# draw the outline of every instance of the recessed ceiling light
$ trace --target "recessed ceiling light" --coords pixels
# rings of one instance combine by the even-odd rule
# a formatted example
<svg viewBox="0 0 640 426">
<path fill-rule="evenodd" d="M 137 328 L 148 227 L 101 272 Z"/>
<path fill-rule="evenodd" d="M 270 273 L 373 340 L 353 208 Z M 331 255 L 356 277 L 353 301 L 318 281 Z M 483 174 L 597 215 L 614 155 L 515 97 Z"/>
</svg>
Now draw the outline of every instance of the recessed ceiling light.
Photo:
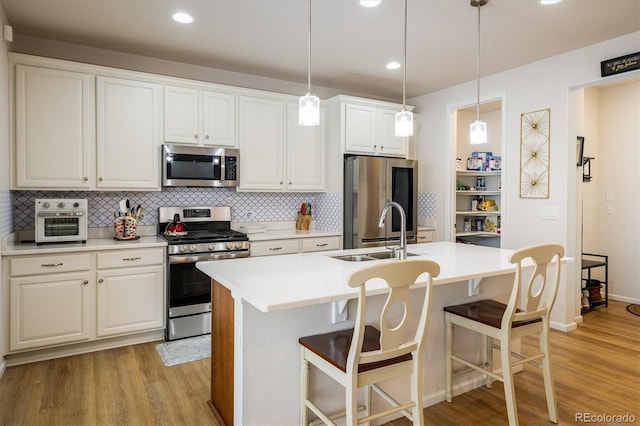
<svg viewBox="0 0 640 426">
<path fill-rule="evenodd" d="M 182 23 L 192 23 L 194 20 L 192 16 L 187 13 L 183 12 L 178 12 L 173 15 L 173 19 L 177 22 Z"/>
<path fill-rule="evenodd" d="M 540 0 L 540 3 L 543 5 L 550 5 L 558 3 L 562 1 L 563 0 Z"/>
<path fill-rule="evenodd" d="M 360 0 L 360 5 L 364 7 L 374 7 L 378 6 L 381 2 L 381 0 Z"/>
<path fill-rule="evenodd" d="M 391 61 L 393 62 L 389 62 L 386 66 L 387 69 L 392 70 L 398 69 L 402 66 L 401 65 L 400 63 L 396 61 Z"/>
</svg>

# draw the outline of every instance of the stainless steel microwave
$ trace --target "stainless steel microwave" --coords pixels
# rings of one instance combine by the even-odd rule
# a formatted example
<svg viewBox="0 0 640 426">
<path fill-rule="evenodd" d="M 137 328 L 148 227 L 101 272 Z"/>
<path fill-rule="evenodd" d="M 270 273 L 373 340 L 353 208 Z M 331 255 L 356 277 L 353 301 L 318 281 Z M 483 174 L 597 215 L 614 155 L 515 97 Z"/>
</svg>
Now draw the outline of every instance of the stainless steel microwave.
<svg viewBox="0 0 640 426">
<path fill-rule="evenodd" d="M 222 147 L 207 147 L 180 145 L 162 145 L 162 165 L 163 186 L 168 187 L 184 186 L 203 187 L 237 187 L 239 176 L 239 151 L 235 149 Z"/>
</svg>

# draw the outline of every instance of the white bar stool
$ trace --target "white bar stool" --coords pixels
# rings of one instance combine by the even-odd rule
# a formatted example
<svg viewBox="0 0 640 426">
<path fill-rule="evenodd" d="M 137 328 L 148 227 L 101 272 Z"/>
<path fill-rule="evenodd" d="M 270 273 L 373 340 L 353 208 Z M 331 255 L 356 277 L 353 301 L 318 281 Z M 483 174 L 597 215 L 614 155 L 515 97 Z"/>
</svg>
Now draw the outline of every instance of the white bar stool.
<svg viewBox="0 0 640 426">
<path fill-rule="evenodd" d="M 349 277 L 349 287 L 359 288 L 358 305 L 354 329 L 300 338 L 301 358 L 301 425 L 309 425 L 308 410 L 312 411 L 325 424 L 334 425 L 333 420 L 346 416 L 346 425 L 353 425 L 366 423 L 390 414 L 400 412 L 413 421 L 414 425 L 424 425 L 422 402 L 422 350 L 430 313 L 430 301 L 433 277 L 439 274 L 440 266 L 431 260 L 396 260 L 382 262 L 356 271 Z M 346 412 L 333 415 L 324 414 L 309 398 L 309 369 L 310 363 L 346 388 Z M 366 303 L 365 284 L 374 278 L 382 278 L 390 289 L 376 325 L 365 325 L 367 309 Z M 410 286 L 417 282 L 426 283 L 424 299 L 416 331 L 408 337 L 406 331 L 408 327 Z M 388 378 L 410 375 L 411 402 L 399 403 L 376 384 Z M 375 391 L 394 408 L 373 415 L 370 410 L 371 390 Z M 405 310 L 399 323 L 390 327 L 386 317 L 391 307 L 397 308 L 399 303 Z M 366 387 L 363 417 L 358 418 L 357 390 L 361 387 Z"/>
<path fill-rule="evenodd" d="M 486 386 L 490 387 L 492 379 L 503 381 L 509 424 L 513 426 L 518 425 L 518 420 L 513 378 L 513 367 L 527 363 L 542 368 L 549 419 L 557 424 L 557 409 L 553 382 L 549 358 L 549 318 L 557 293 L 561 267 L 560 262 L 565 250 L 561 245 L 546 244 L 523 248 L 513 253 L 509 261 L 517 264 L 514 283 L 508 303 L 504 304 L 493 300 L 481 300 L 459 305 L 445 307 L 446 347 L 446 400 L 452 403 L 453 391 L 453 360 L 470 367 L 462 373 L 475 370 L 483 372 L 486 376 Z M 453 354 L 453 337 L 454 325 L 472 330 L 486 336 L 487 344 L 487 357 L 486 364 L 480 365 Z M 526 356 L 512 352 L 511 340 L 528 335 L 539 335 L 539 353 Z M 535 264 L 535 269 L 526 286 L 522 287 L 522 261 L 530 257 Z M 493 349 L 500 350 L 502 369 L 501 374 L 494 372 L 492 367 Z M 554 266 L 552 279 L 547 279 L 547 271 L 550 266 Z M 526 293 L 521 304 L 521 292 Z M 496 339 L 499 344 L 493 344 Z"/>
</svg>

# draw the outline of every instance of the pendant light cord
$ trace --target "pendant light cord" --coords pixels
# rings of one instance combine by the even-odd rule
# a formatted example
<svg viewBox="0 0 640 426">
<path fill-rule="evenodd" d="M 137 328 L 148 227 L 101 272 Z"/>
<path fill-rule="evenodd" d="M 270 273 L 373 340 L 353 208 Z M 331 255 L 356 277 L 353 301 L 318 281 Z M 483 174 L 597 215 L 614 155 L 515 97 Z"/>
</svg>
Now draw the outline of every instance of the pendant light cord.
<svg viewBox="0 0 640 426">
<path fill-rule="evenodd" d="M 311 93 L 311 0 L 309 0 L 308 3 L 308 93 Z"/>
<path fill-rule="evenodd" d="M 404 61 L 403 70 L 403 110 L 406 109 L 406 66 L 407 60 L 406 62 L 407 52 L 407 9 L 408 11 L 407 4 L 407 0 L 404 0 L 404 42 L 403 63 Z"/>
<path fill-rule="evenodd" d="M 480 37 L 481 32 L 480 31 L 480 12 L 482 5 L 480 1 L 478 0 L 477 6 L 478 12 L 478 18 L 477 31 L 478 35 L 477 40 L 478 40 L 477 51 L 477 96 L 476 121 L 480 120 L 479 115 L 480 117 L 480 50 L 481 46 Z"/>
</svg>

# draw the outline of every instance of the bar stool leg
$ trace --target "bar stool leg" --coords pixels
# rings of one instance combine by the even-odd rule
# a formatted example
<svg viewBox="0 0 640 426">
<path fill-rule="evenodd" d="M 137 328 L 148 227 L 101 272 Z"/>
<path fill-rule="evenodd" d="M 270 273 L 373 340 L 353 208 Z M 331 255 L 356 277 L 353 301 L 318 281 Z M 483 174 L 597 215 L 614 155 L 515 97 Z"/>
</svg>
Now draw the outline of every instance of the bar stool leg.
<svg viewBox="0 0 640 426">
<path fill-rule="evenodd" d="M 453 379 L 453 363 L 451 357 L 453 353 L 453 326 L 451 320 L 451 314 L 447 312 L 445 314 L 445 359 L 446 381 L 445 397 L 447 402 L 452 402 L 453 392 L 452 393 Z"/>
<path fill-rule="evenodd" d="M 557 406 L 555 398 L 554 384 L 552 377 L 549 355 L 549 348 L 548 333 L 543 331 L 540 335 L 539 342 L 541 352 L 544 353 L 544 358 L 542 358 L 542 367 L 546 398 L 550 422 L 557 423 Z"/>
<path fill-rule="evenodd" d="M 505 398 L 509 422 L 509 426 L 519 426 L 515 396 L 515 392 L 511 360 L 511 349 L 510 338 L 508 337 L 500 341 L 501 351 L 502 375 L 503 379 Z"/>
<path fill-rule="evenodd" d="M 300 425 L 306 426 L 309 424 L 308 417 L 308 411 L 306 406 L 306 402 L 308 399 L 309 371 L 309 362 L 305 359 L 304 354 L 305 349 L 303 347 L 301 350 L 301 381 L 300 390 L 301 394 L 300 403 L 301 403 L 300 410 Z"/>
<path fill-rule="evenodd" d="M 486 370 L 493 372 L 493 338 L 487 335 L 486 340 Z M 485 374 L 485 386 L 491 389 L 493 380 L 491 376 Z"/>
</svg>

